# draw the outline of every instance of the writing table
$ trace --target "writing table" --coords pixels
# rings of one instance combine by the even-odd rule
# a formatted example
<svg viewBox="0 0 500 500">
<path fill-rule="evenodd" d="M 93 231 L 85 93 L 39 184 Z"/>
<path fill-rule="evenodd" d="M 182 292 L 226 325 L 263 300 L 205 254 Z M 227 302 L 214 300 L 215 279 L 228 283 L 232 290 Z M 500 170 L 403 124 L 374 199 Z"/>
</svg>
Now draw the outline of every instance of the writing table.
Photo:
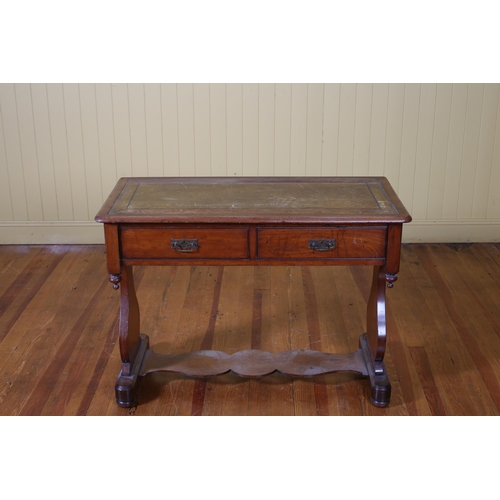
<svg viewBox="0 0 500 500">
<path fill-rule="evenodd" d="M 114 288 L 121 288 L 119 342 L 122 366 L 115 388 L 117 404 L 127 408 L 137 403 L 138 381 L 151 372 L 168 371 L 195 377 L 207 377 L 232 371 L 243 377 L 260 377 L 276 371 L 293 376 L 311 376 L 342 371 L 358 372 L 369 380 L 372 404 L 386 407 L 390 401 L 391 387 L 383 361 L 386 345 L 386 284 L 391 288 L 399 270 L 402 224 L 412 220 L 385 177 L 218 178 L 121 178 L 94 220 L 104 224 L 107 266 Z M 373 266 L 373 276 L 366 317 L 367 331 L 360 336 L 359 349 L 350 354 L 334 354 L 308 350 L 299 350 L 274 353 L 257 350 L 241 351 L 231 355 L 218 351 L 207 350 L 175 355 L 158 354 L 149 348 L 149 337 L 140 332 L 140 313 L 134 285 L 132 266 L 195 265 L 239 266 L 298 265 L 307 266 L 340 265 Z"/>
</svg>

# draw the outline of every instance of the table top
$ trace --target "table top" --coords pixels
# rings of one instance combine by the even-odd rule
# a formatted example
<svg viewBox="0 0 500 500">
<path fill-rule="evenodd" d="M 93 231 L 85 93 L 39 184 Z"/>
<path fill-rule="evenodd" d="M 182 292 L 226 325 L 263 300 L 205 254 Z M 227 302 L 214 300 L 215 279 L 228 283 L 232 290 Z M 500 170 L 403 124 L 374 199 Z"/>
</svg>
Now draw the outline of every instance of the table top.
<svg viewBox="0 0 500 500">
<path fill-rule="evenodd" d="M 111 223 L 293 223 L 405 223 L 412 219 L 385 177 L 269 177 L 207 178 L 151 177 L 145 178 L 131 177 L 120 179 L 105 203 L 95 218 L 96 222 Z"/>
</svg>

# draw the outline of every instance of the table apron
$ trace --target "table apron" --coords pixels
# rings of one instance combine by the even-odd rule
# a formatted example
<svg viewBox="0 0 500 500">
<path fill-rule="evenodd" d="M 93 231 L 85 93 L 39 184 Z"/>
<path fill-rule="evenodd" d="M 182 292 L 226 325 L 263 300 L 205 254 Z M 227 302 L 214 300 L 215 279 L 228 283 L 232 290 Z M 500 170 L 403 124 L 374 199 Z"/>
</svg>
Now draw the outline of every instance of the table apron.
<svg viewBox="0 0 500 500">
<path fill-rule="evenodd" d="M 333 258 L 331 259 L 283 259 L 279 260 L 273 259 L 177 259 L 122 259 L 121 261 L 123 266 L 382 266 L 386 263 L 384 258 L 343 259 Z"/>
</svg>

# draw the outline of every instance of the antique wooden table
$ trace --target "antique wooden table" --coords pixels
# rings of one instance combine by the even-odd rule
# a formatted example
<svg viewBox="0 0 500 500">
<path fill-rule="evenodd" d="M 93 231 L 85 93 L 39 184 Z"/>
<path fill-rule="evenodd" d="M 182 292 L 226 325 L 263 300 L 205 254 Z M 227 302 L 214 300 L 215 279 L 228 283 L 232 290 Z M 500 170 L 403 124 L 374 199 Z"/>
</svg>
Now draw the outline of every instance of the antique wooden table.
<svg viewBox="0 0 500 500">
<path fill-rule="evenodd" d="M 122 366 L 116 385 L 117 404 L 127 408 L 137 403 L 138 381 L 151 372 L 168 371 L 195 377 L 214 376 L 232 371 L 244 377 L 260 377 L 276 371 L 294 376 L 311 376 L 341 371 L 358 372 L 369 379 L 373 405 L 384 406 L 389 405 L 391 388 L 383 361 L 386 345 L 386 282 L 391 288 L 399 270 L 402 224 L 412 219 L 384 177 L 349 178 L 341 177 L 265 178 L 121 178 L 94 220 L 104 223 L 107 263 L 111 283 L 121 290 L 119 338 Z M 367 307 L 367 332 L 360 335 L 360 349 L 348 354 L 332 354 L 309 350 L 301 350 L 273 353 L 257 350 L 241 351 L 231 355 L 209 350 L 173 355 L 159 354 L 150 349 L 148 336 L 140 332 L 140 313 L 134 285 L 132 267 L 146 265 L 215 265 L 220 266 L 265 265 L 366 265 L 374 267 L 372 285 Z"/>
</svg>

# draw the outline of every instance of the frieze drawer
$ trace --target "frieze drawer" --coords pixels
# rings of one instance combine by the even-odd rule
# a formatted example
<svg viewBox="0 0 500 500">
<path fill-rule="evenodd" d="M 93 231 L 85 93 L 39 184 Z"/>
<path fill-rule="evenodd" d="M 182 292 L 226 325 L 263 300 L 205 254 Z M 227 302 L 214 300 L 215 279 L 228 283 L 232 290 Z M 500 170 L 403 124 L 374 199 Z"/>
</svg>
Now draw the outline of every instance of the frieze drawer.
<svg viewBox="0 0 500 500">
<path fill-rule="evenodd" d="M 364 227 L 302 228 L 263 228 L 258 230 L 258 259 L 352 259 L 381 258 L 385 257 L 386 237 L 386 227 L 382 226 Z"/>
<path fill-rule="evenodd" d="M 249 257 L 248 240 L 248 228 L 223 229 L 173 228 L 143 228 L 123 227 L 121 231 L 121 239 L 122 257 L 126 259 L 244 259 Z"/>
</svg>

